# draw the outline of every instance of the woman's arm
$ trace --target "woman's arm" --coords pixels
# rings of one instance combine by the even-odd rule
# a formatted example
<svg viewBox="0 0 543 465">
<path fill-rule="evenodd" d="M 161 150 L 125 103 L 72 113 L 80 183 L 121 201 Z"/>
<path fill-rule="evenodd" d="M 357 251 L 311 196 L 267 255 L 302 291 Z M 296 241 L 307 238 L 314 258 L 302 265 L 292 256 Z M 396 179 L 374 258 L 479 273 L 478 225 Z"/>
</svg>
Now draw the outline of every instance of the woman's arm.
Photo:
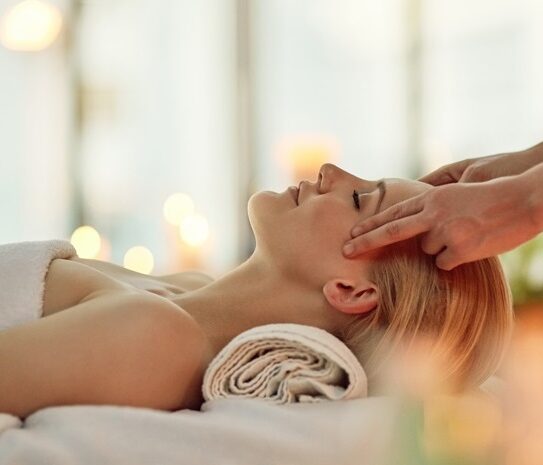
<svg viewBox="0 0 543 465">
<path fill-rule="evenodd" d="M 188 407 L 199 407 L 193 401 L 201 386 L 202 362 L 206 346 L 203 334 L 191 317 L 169 301 L 140 293 L 119 291 L 101 294 L 62 312 L 0 333 L 0 411 L 16 415 L 23 418 L 37 410 L 49 406 L 79 404 L 110 404 L 171 410 Z"/>
</svg>

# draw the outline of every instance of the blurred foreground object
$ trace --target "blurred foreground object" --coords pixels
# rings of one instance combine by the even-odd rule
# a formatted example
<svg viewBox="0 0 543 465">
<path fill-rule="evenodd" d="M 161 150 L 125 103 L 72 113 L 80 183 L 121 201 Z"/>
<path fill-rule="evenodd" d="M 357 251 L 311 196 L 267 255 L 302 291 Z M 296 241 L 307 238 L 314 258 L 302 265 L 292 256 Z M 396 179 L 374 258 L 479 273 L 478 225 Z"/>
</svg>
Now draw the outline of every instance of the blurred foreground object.
<svg viewBox="0 0 543 465">
<path fill-rule="evenodd" d="M 543 465 L 543 314 L 538 307 L 524 310 L 518 318 L 514 334 L 500 371 L 502 377 L 492 376 L 481 388 L 453 395 L 447 393 L 447 387 L 439 383 L 441 369 L 429 355 L 428 340 L 416 341 L 411 347 L 405 348 L 392 358 L 382 381 L 388 393 L 398 399 L 399 405 L 389 457 L 379 464 L 427 465 Z"/>
<path fill-rule="evenodd" d="M 511 351 L 505 365 L 505 373 L 506 387 L 503 401 L 505 422 L 503 432 L 504 465 L 539 465 L 543 463 L 543 311 L 535 306 L 530 309 L 526 308 L 519 316 Z"/>
<path fill-rule="evenodd" d="M 543 235 L 541 234 L 531 240 L 511 251 L 500 256 L 512 291 L 514 303 L 517 311 L 523 311 L 523 309 L 537 305 L 543 310 Z"/>
</svg>

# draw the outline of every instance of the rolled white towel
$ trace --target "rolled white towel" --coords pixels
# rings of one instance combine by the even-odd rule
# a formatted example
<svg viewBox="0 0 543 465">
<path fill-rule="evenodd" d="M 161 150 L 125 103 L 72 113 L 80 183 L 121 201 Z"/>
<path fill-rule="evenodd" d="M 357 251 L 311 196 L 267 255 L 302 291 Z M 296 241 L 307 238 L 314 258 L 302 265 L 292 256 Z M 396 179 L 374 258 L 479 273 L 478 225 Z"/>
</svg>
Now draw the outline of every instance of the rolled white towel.
<svg viewBox="0 0 543 465">
<path fill-rule="evenodd" d="M 30 241 L 6 244 L 0 245 L 0 331 L 41 317 L 43 312 L 43 297 L 46 273 L 52 260 L 59 258 L 70 258 L 77 255 L 76 250 L 68 240 L 46 240 L 44 241 Z"/>
<path fill-rule="evenodd" d="M 20 428 L 24 425 L 21 419 L 12 415 L 0 412 L 0 435 L 5 431 L 11 429 L 15 429 Z"/>
<path fill-rule="evenodd" d="M 302 402 L 319 402 L 329 400 L 342 400 L 367 397 L 367 377 L 356 357 L 344 343 L 328 332 L 315 327 L 296 324 L 271 324 L 253 328 L 240 334 L 230 341 L 211 362 L 205 373 L 202 388 L 205 401 L 221 398 L 243 397 L 258 398 L 279 404 Z"/>
</svg>

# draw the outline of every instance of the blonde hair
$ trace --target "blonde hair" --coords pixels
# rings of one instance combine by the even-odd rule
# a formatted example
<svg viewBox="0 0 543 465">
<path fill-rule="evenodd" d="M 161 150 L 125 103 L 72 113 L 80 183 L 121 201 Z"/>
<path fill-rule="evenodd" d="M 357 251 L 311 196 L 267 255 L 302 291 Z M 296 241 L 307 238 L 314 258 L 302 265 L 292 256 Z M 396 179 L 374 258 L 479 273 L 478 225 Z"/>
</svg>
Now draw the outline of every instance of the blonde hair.
<svg viewBox="0 0 543 465">
<path fill-rule="evenodd" d="M 444 271 L 437 268 L 433 257 L 422 253 L 417 240 L 410 240 L 384 249 L 370 271 L 370 278 L 379 287 L 379 302 L 377 308 L 369 314 L 355 317 L 343 331 L 340 337 L 359 359 L 368 376 L 370 390 L 385 361 L 400 344 L 411 343 L 419 336 L 430 336 L 435 350 L 443 356 L 442 381 L 455 391 L 478 385 L 495 372 L 503 356 L 513 326 L 513 315 L 511 294 L 499 260 L 493 257 L 461 265 L 450 271 Z"/>
</svg>

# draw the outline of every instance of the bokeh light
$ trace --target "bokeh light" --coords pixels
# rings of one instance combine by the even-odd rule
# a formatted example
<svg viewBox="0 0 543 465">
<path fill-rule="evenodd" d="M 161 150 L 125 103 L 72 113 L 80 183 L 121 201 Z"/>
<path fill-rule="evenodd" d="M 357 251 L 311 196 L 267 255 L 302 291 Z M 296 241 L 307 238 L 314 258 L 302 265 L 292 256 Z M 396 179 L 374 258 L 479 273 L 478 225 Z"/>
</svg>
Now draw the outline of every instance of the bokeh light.
<svg viewBox="0 0 543 465">
<path fill-rule="evenodd" d="M 323 134 L 301 134 L 294 136 L 288 137 L 280 141 L 277 147 L 277 153 L 278 161 L 286 167 L 291 173 L 292 178 L 296 181 L 304 179 L 315 179 L 319 168 L 323 164 L 328 162 L 337 163 L 339 158 L 339 143 L 335 138 L 327 136 Z"/>
<path fill-rule="evenodd" d="M 82 258 L 92 259 L 97 257 L 100 251 L 101 245 L 101 239 L 99 234 L 92 226 L 80 226 L 72 234 L 70 241 L 76 250 L 79 257 Z"/>
<path fill-rule="evenodd" d="M 172 225 L 179 226 L 184 217 L 194 214 L 194 202 L 189 195 L 182 193 L 175 193 L 168 197 L 164 204 L 163 209 L 164 218 Z"/>
<path fill-rule="evenodd" d="M 125 268 L 141 273 L 145 274 L 149 274 L 153 270 L 154 266 L 154 259 L 153 255 L 149 249 L 145 247 L 141 246 L 136 246 L 129 249 L 125 254 L 123 263 Z"/>
<path fill-rule="evenodd" d="M 187 244 L 195 247 L 200 245 L 206 241 L 209 235 L 209 226 L 206 218 L 197 214 L 186 216 L 183 220 L 182 219 L 179 229 L 180 238 Z"/>
<path fill-rule="evenodd" d="M 15 5 L 10 9 L 6 13 L 0 21 L 0 41 L 6 48 L 16 51 L 39 51 L 45 49 L 51 45 L 59 35 L 62 27 L 63 20 L 60 10 L 55 6 L 40 0 L 26 0 Z"/>
</svg>

